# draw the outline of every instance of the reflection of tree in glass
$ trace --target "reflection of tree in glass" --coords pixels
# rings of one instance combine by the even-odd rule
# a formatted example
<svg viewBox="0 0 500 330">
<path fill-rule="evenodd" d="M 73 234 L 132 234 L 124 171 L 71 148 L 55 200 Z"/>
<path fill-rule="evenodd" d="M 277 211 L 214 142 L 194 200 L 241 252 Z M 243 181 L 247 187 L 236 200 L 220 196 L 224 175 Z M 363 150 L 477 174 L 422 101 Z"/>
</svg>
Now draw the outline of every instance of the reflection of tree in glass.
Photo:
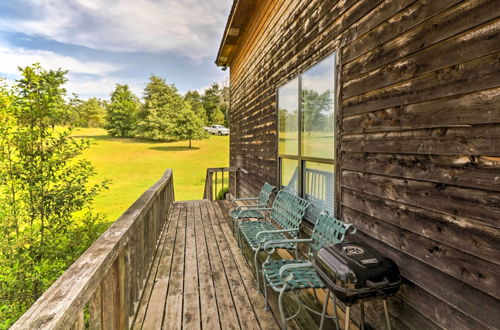
<svg viewBox="0 0 500 330">
<path fill-rule="evenodd" d="M 292 110 L 283 109 L 279 109 L 278 111 L 279 119 L 279 131 L 282 132 L 296 132 L 298 129 L 298 114 L 296 109 Z"/>
<path fill-rule="evenodd" d="M 313 131 L 333 131 L 333 123 L 330 119 L 330 115 L 332 102 L 330 89 L 322 93 L 318 93 L 317 91 L 304 89 L 302 92 L 302 97 L 304 130 L 309 134 Z"/>
</svg>

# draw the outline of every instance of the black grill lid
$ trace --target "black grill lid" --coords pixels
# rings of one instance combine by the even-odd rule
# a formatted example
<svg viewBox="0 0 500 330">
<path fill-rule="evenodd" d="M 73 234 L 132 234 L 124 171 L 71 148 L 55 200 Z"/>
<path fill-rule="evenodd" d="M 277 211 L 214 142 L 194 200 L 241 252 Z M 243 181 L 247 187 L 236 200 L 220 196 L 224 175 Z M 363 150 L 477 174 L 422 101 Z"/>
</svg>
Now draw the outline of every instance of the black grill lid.
<svg viewBox="0 0 500 330">
<path fill-rule="evenodd" d="M 325 283 L 342 302 L 352 304 L 361 299 L 367 299 L 373 297 L 382 297 L 394 294 L 398 291 L 401 281 L 399 269 L 395 263 L 390 259 L 382 255 L 372 248 L 360 242 L 343 242 L 320 249 L 317 254 L 314 260 L 314 266 L 318 273 Z"/>
</svg>

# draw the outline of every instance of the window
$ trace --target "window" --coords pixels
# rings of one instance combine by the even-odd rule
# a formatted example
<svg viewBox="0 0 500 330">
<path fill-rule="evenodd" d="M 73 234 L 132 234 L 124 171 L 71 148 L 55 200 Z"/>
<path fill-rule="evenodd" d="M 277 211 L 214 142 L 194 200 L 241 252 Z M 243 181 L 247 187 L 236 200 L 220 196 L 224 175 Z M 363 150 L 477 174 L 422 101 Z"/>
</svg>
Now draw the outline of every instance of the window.
<svg viewBox="0 0 500 330">
<path fill-rule="evenodd" d="M 283 86 L 278 89 L 278 150 L 281 187 L 289 189 L 313 204 L 306 214 L 306 219 L 315 222 L 317 217 L 322 210 L 328 210 L 332 215 L 334 210 L 335 174 L 335 87 L 336 63 L 335 54 L 333 54 Z"/>
</svg>

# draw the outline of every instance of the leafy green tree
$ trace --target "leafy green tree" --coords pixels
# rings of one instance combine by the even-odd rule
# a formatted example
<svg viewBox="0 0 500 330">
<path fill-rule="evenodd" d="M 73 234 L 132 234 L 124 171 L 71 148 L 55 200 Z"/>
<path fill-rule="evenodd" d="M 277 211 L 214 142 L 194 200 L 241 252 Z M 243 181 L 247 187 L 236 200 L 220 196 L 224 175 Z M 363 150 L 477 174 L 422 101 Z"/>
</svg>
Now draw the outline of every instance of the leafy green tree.
<svg viewBox="0 0 500 330">
<path fill-rule="evenodd" d="M 89 180 L 96 173 L 90 163 L 80 157 L 90 142 L 71 138 L 71 129 L 53 128 L 60 120 L 60 116 L 67 108 L 64 102 L 65 91 L 61 86 L 66 82 L 65 71 L 45 71 L 38 64 L 21 69 L 22 78 L 10 92 L 4 87 L 0 88 L 0 101 L 2 105 L 0 113 L 1 126 L 0 133 L 0 319 L 6 327 L 21 315 L 43 292 L 90 244 L 98 234 L 95 227 L 100 218 L 92 212 L 91 203 L 100 190 L 106 187 L 106 183 L 90 184 Z"/>
<path fill-rule="evenodd" d="M 223 113 L 220 109 L 216 109 L 213 114 L 212 117 L 212 124 L 216 124 L 223 125 L 225 124 L 225 117 Z"/>
<path fill-rule="evenodd" d="M 110 102 L 106 108 L 106 128 L 109 134 L 113 136 L 124 137 L 132 136 L 137 126 L 137 116 L 140 104 L 138 99 L 132 92 L 127 84 L 121 85 L 122 84 L 117 84 L 114 91 L 112 92 Z"/>
<path fill-rule="evenodd" d="M 329 112 L 332 102 L 330 90 L 322 93 L 312 90 L 302 90 L 302 101 L 304 117 L 304 128 L 309 134 L 313 131 L 333 131 L 333 121 L 329 120 Z"/>
<path fill-rule="evenodd" d="M 201 140 L 208 137 L 208 135 L 205 131 L 203 127 L 204 123 L 192 110 L 188 109 L 183 109 L 177 116 L 175 128 L 172 132 L 176 140 L 189 140 L 189 148 L 193 147 L 192 146 L 192 140 Z"/>
<path fill-rule="evenodd" d="M 106 108 L 106 102 L 97 98 L 91 98 L 85 101 L 85 100 L 76 99 L 70 101 L 74 103 L 73 107 L 71 111 L 73 115 L 73 126 L 82 127 L 105 127 Z"/>
<path fill-rule="evenodd" d="M 221 91 L 217 83 L 213 83 L 210 87 L 206 89 L 202 97 L 202 103 L 207 115 L 209 125 L 214 124 L 222 124 L 214 121 L 214 116 L 217 110 L 221 111 L 220 96 Z"/>
<path fill-rule="evenodd" d="M 198 91 L 189 91 L 184 95 L 184 100 L 190 105 L 191 109 L 203 122 L 203 124 L 208 124 L 208 120 L 205 109 L 204 109 L 202 101 L 202 97 L 199 93 Z"/>
<path fill-rule="evenodd" d="M 145 89 L 144 96 L 144 104 L 139 116 L 139 122 L 137 128 L 137 136 L 148 139 L 157 140 L 175 140 L 176 138 L 174 131 L 178 114 L 182 111 L 188 108 L 187 104 L 179 93 L 174 85 L 167 84 L 164 78 L 152 75 L 148 84 Z"/>
</svg>

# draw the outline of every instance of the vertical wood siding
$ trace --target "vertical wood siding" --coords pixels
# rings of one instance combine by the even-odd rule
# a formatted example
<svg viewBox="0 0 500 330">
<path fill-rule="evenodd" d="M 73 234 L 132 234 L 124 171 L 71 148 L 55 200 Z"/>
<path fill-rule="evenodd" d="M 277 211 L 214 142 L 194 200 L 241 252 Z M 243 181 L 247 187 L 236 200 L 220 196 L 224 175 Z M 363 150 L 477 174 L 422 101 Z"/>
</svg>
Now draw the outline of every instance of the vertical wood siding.
<svg viewBox="0 0 500 330">
<path fill-rule="evenodd" d="M 401 267 L 406 282 L 397 297 L 390 300 L 392 323 L 399 329 L 492 329 L 500 326 L 500 85 L 500 11 L 498 0 L 419 0 L 331 0 L 262 0 L 242 37 L 235 56 L 231 62 L 231 126 L 230 165 L 247 170 L 248 174 L 239 173 L 238 195 L 254 195 L 264 182 L 277 183 L 277 142 L 276 89 L 334 51 L 340 56 L 339 91 L 340 148 L 337 156 L 340 173 L 340 218 L 356 225 L 361 232 L 359 238 L 392 257 Z M 367 314 L 372 325 L 381 326 L 380 304 L 371 304 Z"/>
</svg>

